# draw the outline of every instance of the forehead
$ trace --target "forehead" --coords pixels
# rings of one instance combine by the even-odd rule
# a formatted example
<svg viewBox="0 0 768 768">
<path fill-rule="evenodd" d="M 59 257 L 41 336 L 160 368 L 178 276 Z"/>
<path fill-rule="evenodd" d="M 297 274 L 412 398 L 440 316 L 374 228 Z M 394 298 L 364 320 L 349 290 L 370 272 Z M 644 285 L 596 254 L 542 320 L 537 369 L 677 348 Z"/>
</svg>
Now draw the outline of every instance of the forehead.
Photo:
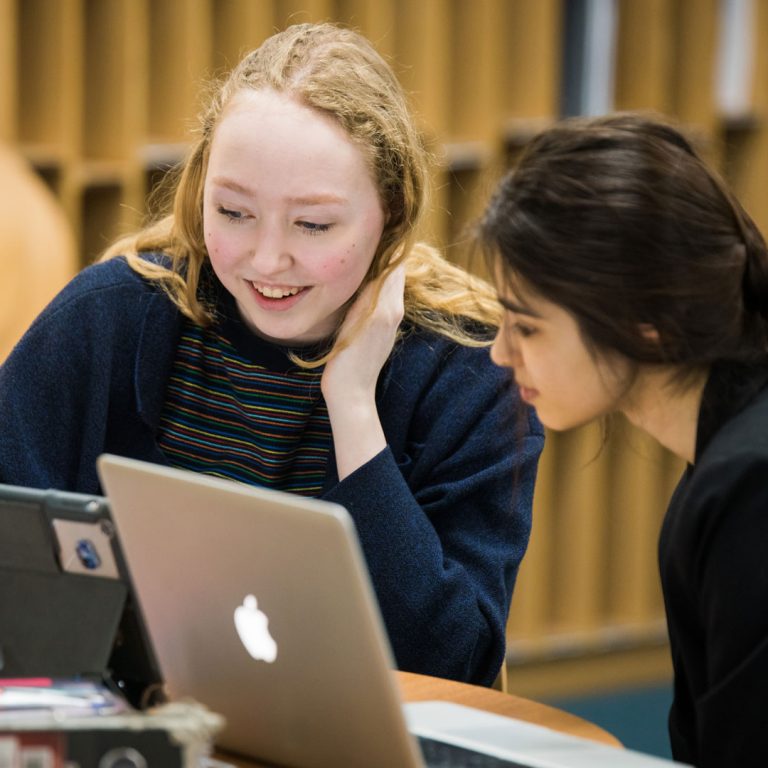
<svg viewBox="0 0 768 768">
<path fill-rule="evenodd" d="M 272 170 L 287 184 L 290 179 L 316 182 L 328 186 L 342 186 L 351 192 L 370 185 L 377 186 L 365 153 L 334 117 L 304 104 L 292 94 L 267 89 L 243 89 L 234 95 L 223 111 L 213 135 L 208 161 L 210 166 L 215 166 L 215 173 L 223 172 L 236 175 L 251 175 Z"/>
<path fill-rule="evenodd" d="M 495 271 L 495 280 L 500 303 L 507 309 L 516 313 L 539 317 L 543 315 L 550 302 L 538 295 L 528 283 L 519 274 L 504 270 L 497 264 Z"/>
<path fill-rule="evenodd" d="M 377 150 L 377 143 L 355 135 L 354 120 L 351 127 L 345 120 L 343 114 L 337 114 L 330 110 L 307 102 L 302 94 L 289 91 L 276 90 L 270 87 L 256 88 L 244 87 L 234 93 L 222 109 L 217 122 L 217 130 L 220 125 L 234 114 L 242 117 L 249 115 L 255 120 L 282 121 L 295 124 L 312 126 L 324 136 L 332 136 L 336 140 L 354 147 L 366 160 L 373 160 Z"/>
<path fill-rule="evenodd" d="M 347 149 L 356 148 L 347 132 L 332 115 L 304 104 L 298 97 L 288 92 L 277 91 L 270 88 L 255 89 L 243 88 L 236 92 L 222 110 L 214 135 L 214 144 L 217 137 L 223 134 L 229 137 L 241 130 L 243 135 L 239 138 L 245 139 L 251 134 L 255 140 L 263 142 L 266 137 L 278 145 L 285 137 L 287 131 L 293 139 L 294 133 L 306 131 L 305 138 L 296 148 L 301 149 L 314 143 L 337 144 Z M 276 127 L 282 130 L 271 133 Z"/>
</svg>

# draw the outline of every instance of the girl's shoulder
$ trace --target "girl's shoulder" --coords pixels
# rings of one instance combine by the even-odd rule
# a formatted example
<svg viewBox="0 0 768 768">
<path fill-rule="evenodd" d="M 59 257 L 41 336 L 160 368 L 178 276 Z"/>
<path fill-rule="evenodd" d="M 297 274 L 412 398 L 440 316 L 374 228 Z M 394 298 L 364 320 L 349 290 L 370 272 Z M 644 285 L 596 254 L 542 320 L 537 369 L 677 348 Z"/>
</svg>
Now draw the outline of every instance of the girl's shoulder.
<svg viewBox="0 0 768 768">
<path fill-rule="evenodd" d="M 473 336 L 479 344 L 473 345 L 464 344 L 432 330 L 410 324 L 404 324 L 397 354 L 412 358 L 427 366 L 448 370 L 466 368 L 498 374 L 499 378 L 507 378 L 506 371 L 494 364 L 490 357 L 490 345 L 494 336 L 494 329 L 477 328 L 473 330 Z"/>
<path fill-rule="evenodd" d="M 696 475 L 704 475 L 713 470 L 721 476 L 739 472 L 749 466 L 761 466 L 764 473 L 768 473 L 768 441 L 764 438 L 768 431 L 768 386 L 759 392 L 742 410 L 732 416 L 716 431 L 695 465 Z"/>
<path fill-rule="evenodd" d="M 513 380 L 508 370 L 498 366 L 490 359 L 490 346 L 467 346 L 432 331 L 421 328 L 406 328 L 391 358 L 385 378 L 391 391 L 410 392 L 424 403 L 428 400 L 440 407 L 452 407 L 459 401 L 471 401 L 488 408 L 490 403 L 506 403 L 513 411 L 518 400 Z"/>
<path fill-rule="evenodd" d="M 119 256 L 84 267 L 65 287 L 55 300 L 60 303 L 90 297 L 100 292 L 109 292 L 114 300 L 118 299 L 121 294 L 132 295 L 149 292 L 157 291 L 158 287 L 134 270 L 123 256 Z M 159 261 L 162 257 L 157 255 L 154 260 Z"/>
<path fill-rule="evenodd" d="M 81 288 L 97 288 L 124 287 L 144 289 L 150 289 L 154 287 L 153 283 L 131 267 L 125 256 L 116 256 L 87 266 L 72 280 L 79 282 Z M 146 253 L 139 256 L 144 261 L 162 266 L 170 266 L 170 259 L 162 253 Z"/>
<path fill-rule="evenodd" d="M 81 270 L 53 299 L 34 322 L 33 326 L 63 323 L 70 324 L 75 323 L 102 326 L 106 329 L 117 324 L 130 324 L 147 311 L 150 305 L 162 314 L 175 312 L 174 305 L 159 286 L 135 272 L 123 257 L 117 257 L 90 265 Z"/>
<path fill-rule="evenodd" d="M 749 497 L 754 503 L 763 506 L 768 502 L 768 484 L 764 481 L 768 473 L 768 441 L 764 438 L 768 430 L 768 387 L 763 387 L 741 408 L 731 413 L 712 429 L 712 434 L 692 468 L 687 472 L 678 497 L 685 499 L 685 507 L 689 510 L 697 510 L 708 519 L 714 519 L 723 514 L 730 514 L 738 507 L 745 506 L 740 502 L 734 505 L 734 499 Z"/>
</svg>

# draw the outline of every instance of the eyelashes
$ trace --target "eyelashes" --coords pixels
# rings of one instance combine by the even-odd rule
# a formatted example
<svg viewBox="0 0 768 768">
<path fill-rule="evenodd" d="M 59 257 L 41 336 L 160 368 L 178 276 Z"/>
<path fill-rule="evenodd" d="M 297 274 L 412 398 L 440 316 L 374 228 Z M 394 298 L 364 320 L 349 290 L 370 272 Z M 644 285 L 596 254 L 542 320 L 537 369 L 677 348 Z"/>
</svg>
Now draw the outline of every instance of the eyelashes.
<svg viewBox="0 0 768 768">
<path fill-rule="evenodd" d="M 523 338 L 528 338 L 537 333 L 537 328 L 519 320 L 513 311 L 508 309 L 504 321 L 504 326 L 508 334 Z"/>
<path fill-rule="evenodd" d="M 242 212 L 229 209 L 225 208 L 222 206 L 217 206 L 217 212 L 230 222 L 235 223 L 241 223 L 245 220 L 245 216 Z"/>
<path fill-rule="evenodd" d="M 296 226 L 298 226 L 311 236 L 314 236 L 329 231 L 332 225 L 330 224 L 325 224 L 303 221 L 298 221 Z"/>
<path fill-rule="evenodd" d="M 536 329 L 530 326 L 524 324 L 518 323 L 514 323 L 512 327 L 514 332 L 521 337 L 526 338 L 531 336 L 536 333 Z"/>
<path fill-rule="evenodd" d="M 330 223 L 321 223 L 302 220 L 298 220 L 295 224 L 301 231 L 310 236 L 316 236 L 329 231 L 334 225 Z M 218 214 L 222 216 L 229 222 L 235 224 L 240 224 L 248 220 L 253 218 L 251 215 L 219 205 L 216 209 Z"/>
</svg>

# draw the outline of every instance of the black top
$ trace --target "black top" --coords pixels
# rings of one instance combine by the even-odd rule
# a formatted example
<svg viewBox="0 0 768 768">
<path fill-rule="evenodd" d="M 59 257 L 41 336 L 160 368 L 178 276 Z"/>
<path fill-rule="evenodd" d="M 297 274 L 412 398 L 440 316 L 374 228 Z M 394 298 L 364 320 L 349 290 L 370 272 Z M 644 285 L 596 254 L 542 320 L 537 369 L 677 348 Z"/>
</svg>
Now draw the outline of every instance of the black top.
<svg viewBox="0 0 768 768">
<path fill-rule="evenodd" d="M 719 364 L 714 366 L 704 391 L 698 426 L 695 464 L 688 466 L 673 496 L 661 532 L 659 556 L 675 676 L 675 694 L 669 724 L 674 758 L 704 768 L 745 768 L 768 765 L 768 543 L 768 365 Z"/>
</svg>

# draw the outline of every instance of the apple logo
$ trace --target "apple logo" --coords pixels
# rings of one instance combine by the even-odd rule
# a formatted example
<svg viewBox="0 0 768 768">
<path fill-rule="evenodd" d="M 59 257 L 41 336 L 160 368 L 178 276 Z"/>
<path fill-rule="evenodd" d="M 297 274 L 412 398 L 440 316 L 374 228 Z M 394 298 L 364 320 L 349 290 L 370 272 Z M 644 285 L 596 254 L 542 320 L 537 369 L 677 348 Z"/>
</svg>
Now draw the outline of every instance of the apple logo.
<svg viewBox="0 0 768 768">
<path fill-rule="evenodd" d="M 257 660 L 262 660 L 268 663 L 274 662 L 277 656 L 277 644 L 270 634 L 268 627 L 268 617 L 257 606 L 257 601 L 254 595 L 250 594 L 245 597 L 242 605 L 238 606 L 234 612 L 234 622 L 239 638 L 250 655 Z"/>
</svg>

